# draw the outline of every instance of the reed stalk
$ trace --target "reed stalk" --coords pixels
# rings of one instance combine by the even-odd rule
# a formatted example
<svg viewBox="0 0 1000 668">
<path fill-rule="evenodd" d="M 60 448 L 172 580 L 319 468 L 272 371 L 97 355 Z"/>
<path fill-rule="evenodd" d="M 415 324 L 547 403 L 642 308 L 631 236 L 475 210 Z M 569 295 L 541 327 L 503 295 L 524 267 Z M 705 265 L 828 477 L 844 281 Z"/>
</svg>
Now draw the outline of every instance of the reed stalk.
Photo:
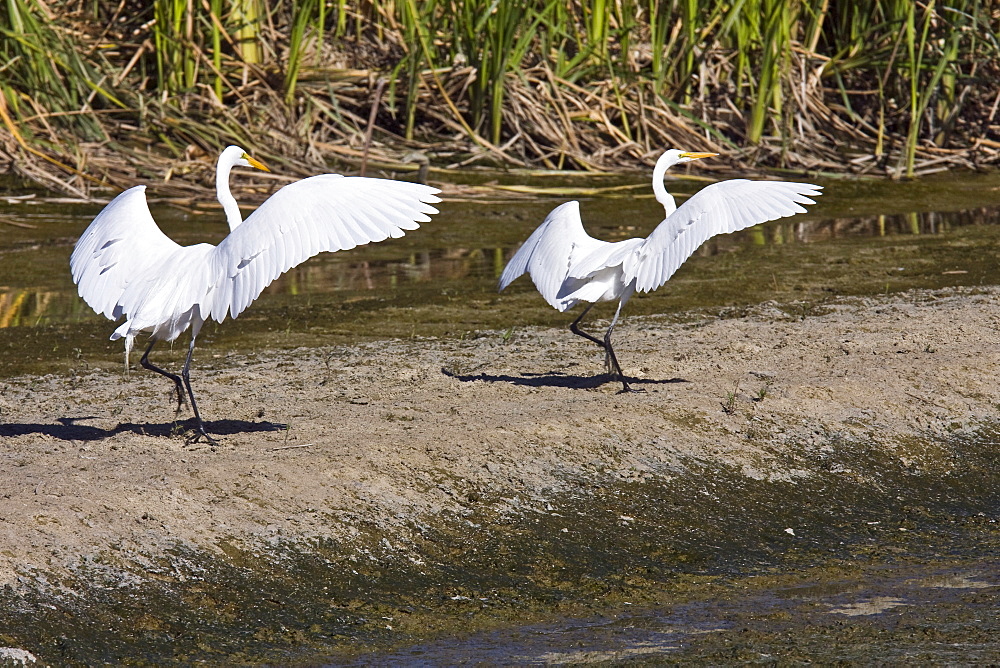
<svg viewBox="0 0 1000 668">
<path fill-rule="evenodd" d="M 212 58 L 213 68 L 216 73 L 213 83 L 213 89 L 217 100 L 221 103 L 223 100 L 223 93 L 224 87 L 221 73 L 222 67 L 222 33 L 221 29 L 223 0 L 211 0 L 210 9 L 211 16 L 210 27 L 210 32 L 212 48 Z"/>
<path fill-rule="evenodd" d="M 605 61 L 608 50 L 608 17 L 610 9 L 608 0 L 593 0 L 581 3 L 586 27 L 587 40 L 591 46 L 594 57 L 600 62 Z"/>
<path fill-rule="evenodd" d="M 748 140 L 753 144 L 758 144 L 762 138 L 766 121 L 772 117 L 779 126 L 784 111 L 782 89 L 785 79 L 792 41 L 790 4 L 784 0 L 760 0 L 760 10 L 763 21 L 763 28 L 760 32 L 761 36 L 760 61 L 757 90 L 753 101 L 747 134 Z"/>
<path fill-rule="evenodd" d="M 284 79 L 285 99 L 286 104 L 290 105 L 294 104 L 297 81 L 310 40 L 309 32 L 315 20 L 319 39 L 322 39 L 323 31 L 322 21 L 324 0 L 300 0 L 295 7 L 293 15 L 289 40 L 289 47 Z"/>
<path fill-rule="evenodd" d="M 262 10 L 260 0 L 233 0 L 230 20 L 235 27 L 234 31 L 236 39 L 237 48 L 243 61 L 250 64 L 257 64 L 262 62 L 262 52 L 259 41 L 262 16 Z"/>
<path fill-rule="evenodd" d="M 153 31 L 158 77 L 161 93 L 165 97 L 180 94 L 191 89 L 194 85 L 198 74 L 197 61 L 187 56 L 193 47 L 194 27 L 194 18 L 191 0 L 154 0 L 154 27 Z"/>
</svg>

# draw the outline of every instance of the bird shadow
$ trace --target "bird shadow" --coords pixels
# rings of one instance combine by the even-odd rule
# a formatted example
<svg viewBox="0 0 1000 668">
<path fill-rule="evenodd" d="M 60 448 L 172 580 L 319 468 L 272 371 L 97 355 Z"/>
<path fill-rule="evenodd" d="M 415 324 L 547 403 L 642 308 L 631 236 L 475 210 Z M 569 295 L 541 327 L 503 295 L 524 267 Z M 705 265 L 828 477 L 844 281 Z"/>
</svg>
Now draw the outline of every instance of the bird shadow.
<svg viewBox="0 0 1000 668">
<path fill-rule="evenodd" d="M 476 374 L 460 374 L 443 367 L 441 372 L 447 376 L 463 382 L 481 381 L 492 383 L 508 383 L 514 385 L 532 387 L 556 387 L 576 389 L 593 389 L 608 383 L 620 383 L 621 381 L 617 375 L 608 373 L 591 376 L 581 376 L 565 374 L 560 372 L 536 373 L 524 373 L 518 376 L 506 375 L 498 375 L 482 373 Z M 651 379 L 626 377 L 625 381 L 630 385 L 648 385 L 686 383 L 691 381 L 682 378 L 660 379 Z"/>
<path fill-rule="evenodd" d="M 104 429 L 99 427 L 77 423 L 98 418 L 94 416 L 83 416 L 81 417 L 61 417 L 56 419 L 56 424 L 18 423 L 8 423 L 0 424 L 0 437 L 11 437 L 27 435 L 44 435 L 67 441 L 95 441 L 105 439 L 123 433 L 159 437 L 169 437 L 186 433 L 194 429 L 194 419 L 159 423 L 120 423 L 112 429 Z M 245 433 L 282 431 L 288 428 L 285 424 L 266 422 L 251 422 L 243 420 L 218 420 L 204 422 L 207 433 L 216 436 L 228 436 Z"/>
</svg>

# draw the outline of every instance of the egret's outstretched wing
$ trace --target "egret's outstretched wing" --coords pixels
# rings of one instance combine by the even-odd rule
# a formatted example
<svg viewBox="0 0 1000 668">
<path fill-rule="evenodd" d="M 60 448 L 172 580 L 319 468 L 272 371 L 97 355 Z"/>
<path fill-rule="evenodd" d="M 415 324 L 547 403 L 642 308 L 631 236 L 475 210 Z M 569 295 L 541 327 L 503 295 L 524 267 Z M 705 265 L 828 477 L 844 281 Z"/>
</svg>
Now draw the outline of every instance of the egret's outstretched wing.
<svg viewBox="0 0 1000 668">
<path fill-rule="evenodd" d="M 405 230 L 414 230 L 438 210 L 429 205 L 440 201 L 437 189 L 420 184 L 391 180 L 325 174 L 308 178 L 285 186 L 266 201 L 220 243 L 212 254 L 213 273 L 219 278 L 206 295 L 203 313 L 221 322 L 229 312 L 235 318 L 273 281 L 284 272 L 321 252 L 345 250 L 364 244 L 402 236 Z"/>
<path fill-rule="evenodd" d="M 121 316 L 123 312 L 120 300 L 128 284 L 142 274 L 146 267 L 157 263 L 181 247 L 161 232 L 152 218 L 145 197 L 145 186 L 136 186 L 120 194 L 99 213 L 77 242 L 70 261 L 73 280 L 78 286 L 80 296 L 96 311 L 113 320 Z"/>
<path fill-rule="evenodd" d="M 590 237 L 583 228 L 578 201 L 569 201 L 553 209 L 542 223 L 528 238 L 507 264 L 499 280 L 498 289 L 502 290 L 525 272 L 529 273 L 537 289 L 547 303 L 561 311 L 570 308 L 559 297 L 560 290 L 574 263 L 597 248 L 608 243 Z"/>
<path fill-rule="evenodd" d="M 801 183 L 736 179 L 709 185 L 694 195 L 662 222 L 624 263 L 625 281 L 636 280 L 636 290 L 650 291 L 664 284 L 690 255 L 705 241 L 718 234 L 734 232 L 754 225 L 804 212 L 803 204 L 814 204 L 811 198 L 820 195 L 821 186 Z"/>
</svg>

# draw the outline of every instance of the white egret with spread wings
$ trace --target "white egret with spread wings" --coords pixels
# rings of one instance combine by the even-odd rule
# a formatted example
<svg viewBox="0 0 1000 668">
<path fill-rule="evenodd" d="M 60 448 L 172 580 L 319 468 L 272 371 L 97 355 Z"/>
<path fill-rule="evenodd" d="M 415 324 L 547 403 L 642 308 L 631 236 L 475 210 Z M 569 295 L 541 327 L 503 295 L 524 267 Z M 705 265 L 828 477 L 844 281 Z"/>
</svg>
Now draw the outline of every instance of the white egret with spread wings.
<svg viewBox="0 0 1000 668">
<path fill-rule="evenodd" d="M 572 332 L 604 348 L 606 369 L 616 373 L 624 392 L 632 391 L 618 361 L 611 343 L 611 336 L 623 307 L 634 293 L 652 291 L 663 285 L 700 245 L 715 235 L 737 231 L 765 222 L 805 212 L 803 205 L 815 203 L 811 198 L 820 195 L 821 185 L 778 181 L 727 180 L 706 186 L 678 207 L 663 183 L 665 172 L 673 165 L 717 155 L 669 149 L 657 160 L 653 171 L 652 184 L 656 199 L 664 206 L 665 218 L 648 237 L 609 242 L 593 238 L 584 231 L 578 201 L 566 202 L 553 210 L 510 259 L 499 279 L 499 291 L 527 272 L 545 301 L 562 313 L 580 302 L 590 302 L 570 327 Z M 580 329 L 580 323 L 596 302 L 618 300 L 618 307 L 602 339 Z"/>
<path fill-rule="evenodd" d="M 79 239 L 71 256 L 72 275 L 82 298 L 96 311 L 112 320 L 125 319 L 110 339 L 125 338 L 126 359 L 137 335 L 149 332 L 150 341 L 139 364 L 174 381 L 180 410 L 186 390 L 196 422 L 194 439 L 211 440 L 198 410 L 189 377 L 195 342 L 204 322 L 211 318 L 221 323 L 229 314 L 235 318 L 283 273 L 319 253 L 351 249 L 359 245 L 400 237 L 436 213 L 437 189 L 419 184 L 381 179 L 324 174 L 307 178 L 282 187 L 244 220 L 229 187 L 229 175 L 234 165 L 270 171 L 236 145 L 223 150 L 217 164 L 216 189 L 231 231 L 217 246 L 205 243 L 182 247 L 159 230 L 146 203 L 145 186 L 136 186 L 120 194 L 101 211 Z M 150 363 L 149 353 L 158 341 L 174 341 L 189 327 L 192 335 L 187 356 L 180 376 Z"/>
</svg>

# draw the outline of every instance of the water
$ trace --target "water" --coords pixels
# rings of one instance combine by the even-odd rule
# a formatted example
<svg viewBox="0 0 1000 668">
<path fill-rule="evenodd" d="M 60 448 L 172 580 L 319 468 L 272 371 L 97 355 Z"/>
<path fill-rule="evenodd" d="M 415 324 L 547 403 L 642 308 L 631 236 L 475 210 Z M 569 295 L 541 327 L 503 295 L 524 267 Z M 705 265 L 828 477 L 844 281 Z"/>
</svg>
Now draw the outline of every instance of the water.
<svg viewBox="0 0 1000 668">
<path fill-rule="evenodd" d="M 396 652 L 361 656 L 356 665 L 446 666 L 473 663 L 484 665 L 569 665 L 645 662 L 698 663 L 705 664 L 766 663 L 795 660 L 825 663 L 915 662 L 964 664 L 993 661 L 1000 652 L 1000 625 L 994 613 L 1000 598 L 1000 567 L 995 554 L 982 553 L 975 563 L 864 565 L 850 573 L 797 573 L 797 578 L 815 577 L 821 584 L 798 585 L 787 582 L 713 591 L 714 598 L 700 598 L 663 607 L 630 610 L 628 606 L 582 618 L 529 625 L 410 646 Z"/>
<path fill-rule="evenodd" d="M 993 283 L 999 200 L 1000 176 L 994 174 L 956 175 L 917 182 L 825 181 L 826 192 L 807 214 L 709 240 L 662 290 L 632 300 L 625 314 L 678 313 L 693 309 L 721 309 L 773 299 L 781 301 L 820 300 L 839 294 L 867 294 L 912 288 Z M 371 337 L 460 335 L 482 329 L 532 325 L 564 325 L 567 319 L 544 304 L 525 277 L 498 298 L 494 284 L 508 257 L 552 208 L 573 195 L 527 197 L 481 189 L 472 196 L 447 199 L 433 221 L 399 239 L 314 258 L 279 278 L 240 319 L 240 325 L 208 323 L 199 342 L 199 350 L 343 343 Z M 78 357 L 120 359 L 120 344 L 106 341 L 114 327 L 78 298 L 67 267 L 73 244 L 101 206 L 57 203 L 39 199 L 8 199 L 0 214 L 0 330 L 0 376 L 64 370 Z M 641 174 L 599 184 L 633 183 L 639 187 L 611 197 L 581 197 L 584 221 L 592 235 L 611 240 L 646 235 L 662 216 Z M 227 231 L 219 209 L 182 210 L 162 204 L 150 207 L 163 230 L 180 243 L 218 242 Z M 684 180 L 669 185 L 678 194 L 695 192 L 701 182 Z M 562 176 L 558 185 L 568 188 L 591 186 L 593 182 Z M 507 182 L 547 182 L 507 175 Z"/>
<path fill-rule="evenodd" d="M 814 462 L 801 464 L 820 473 L 810 485 L 760 482 L 719 469 L 659 483 L 663 489 L 598 487 L 556 502 L 564 517 L 486 518 L 481 525 L 429 528 L 425 567 L 382 559 L 344 571 L 342 546 L 320 544 L 315 555 L 290 555 L 287 561 L 231 564 L 212 555 L 184 555 L 193 566 L 188 579 L 213 596 L 192 598 L 184 583 L 92 587 L 90 572 L 66 587 L 91 592 L 86 606 L 54 608 L 43 599 L 8 628 L 13 637 L 46 637 L 81 664 L 112 647 L 152 663 L 181 650 L 192 660 L 224 661 L 226 651 L 246 652 L 249 663 L 450 665 L 477 659 L 489 663 L 679 662 L 691 659 L 717 664 L 793 660 L 963 663 L 997 658 L 998 476 L 995 430 L 986 429 L 972 441 L 952 444 L 958 475 L 914 476 L 877 447 L 838 454 L 860 478 L 880 479 L 883 494 Z M 728 317 L 769 298 L 806 312 L 838 296 L 963 285 L 995 284 L 1000 241 L 1000 175 L 955 175 L 913 183 L 834 181 L 807 215 L 710 240 L 661 291 L 631 301 L 626 314 L 706 312 Z M 237 322 L 205 326 L 198 355 L 259 346 L 327 345 L 372 337 L 459 336 L 482 329 L 566 324 L 568 318 L 545 305 L 525 278 L 498 297 L 494 283 L 507 258 L 553 207 L 571 196 L 524 198 L 483 192 L 443 203 L 441 216 L 401 239 L 314 258 L 275 282 Z M 113 326 L 78 299 L 67 268 L 72 245 L 100 206 L 29 201 L 4 205 L 0 215 L 0 377 L 24 373 L 59 373 L 84 356 L 92 363 L 121 364 L 121 343 L 107 341 Z M 593 235 L 612 240 L 647 234 L 658 219 L 658 205 L 639 188 L 628 197 L 582 198 L 584 220 Z M 157 205 L 152 213 L 179 243 L 216 242 L 226 234 L 220 211 L 195 213 Z M 120 629 L 151 611 L 174 626 L 125 636 Z M 798 521 L 823 533 L 788 550 L 783 530 Z M 710 475 L 721 497 L 711 504 L 689 486 Z M 192 634 L 205 641 L 194 651 L 176 640 Z M 699 184 L 682 181 L 670 190 L 691 193 Z M 568 534 L 559 533 L 569 517 L 581 518 Z M 620 516 L 636 518 L 626 533 L 620 529 Z M 214 616 L 212 607 L 246 614 Z"/>
<path fill-rule="evenodd" d="M 515 622 L 497 629 L 464 633 L 353 656 L 354 665 L 535 665 L 634 662 L 722 665 L 777 662 L 860 663 L 993 663 L 1000 654 L 1000 575 L 998 517 L 1000 510 L 1000 477 L 996 464 L 998 433 L 995 424 L 968 435 L 938 442 L 957 465 L 954 471 L 915 476 L 883 449 L 863 443 L 839 445 L 836 457 L 862 476 L 855 478 L 824 470 L 805 449 L 793 455 L 816 476 L 795 482 L 746 481 L 738 472 L 715 468 L 686 482 L 680 479 L 600 492 L 595 501 L 559 507 L 559 518 L 539 518 L 539 528 L 509 532 L 507 537 L 477 537 L 485 552 L 512 551 L 518 558 L 494 565 L 497 571 L 530 561 L 524 556 L 541 553 L 558 573 L 557 581 L 577 584 L 582 600 L 592 599 L 591 610 L 557 599 L 556 607 L 573 612 L 555 619 Z M 504 606 L 504 596 L 483 567 L 480 583 L 459 591 L 466 595 L 451 603 L 456 618 L 464 611 L 470 623 Z M 555 528 L 577 513 L 583 518 L 572 530 L 584 535 L 559 542 Z M 687 485 L 701 485 L 709 474 L 721 498 L 707 501 Z M 627 530 L 612 525 L 621 514 L 634 518 Z M 488 561 L 470 549 L 465 555 L 469 561 Z M 523 598 L 538 595 L 525 588 Z M 860 482 L 869 475 L 876 485 Z"/>
<path fill-rule="evenodd" d="M 994 664 L 1000 654 L 1000 530 L 1000 468 L 997 463 L 1000 428 L 995 424 L 927 443 L 949 467 L 930 467 L 917 474 L 897 452 L 865 442 L 842 441 L 835 454 L 802 443 L 785 454 L 813 475 L 792 480 L 747 478 L 738 467 L 684 461 L 685 474 L 633 482 L 601 477 L 578 479 L 545 499 L 522 499 L 516 512 L 491 510 L 499 499 L 483 488 L 473 515 L 443 514 L 416 532 L 421 559 L 410 559 L 387 540 L 411 540 L 377 529 L 344 539 L 318 539 L 307 549 L 258 554 L 221 541 L 221 554 L 176 547 L 169 559 L 153 560 L 123 581 L 104 559 L 87 559 L 47 590 L 20 599 L 12 588 L 0 589 L 0 610 L 9 611 L 0 636 L 58 664 L 182 664 L 418 666 L 667 663 L 706 665 L 803 662 L 893 665 Z"/>
</svg>

